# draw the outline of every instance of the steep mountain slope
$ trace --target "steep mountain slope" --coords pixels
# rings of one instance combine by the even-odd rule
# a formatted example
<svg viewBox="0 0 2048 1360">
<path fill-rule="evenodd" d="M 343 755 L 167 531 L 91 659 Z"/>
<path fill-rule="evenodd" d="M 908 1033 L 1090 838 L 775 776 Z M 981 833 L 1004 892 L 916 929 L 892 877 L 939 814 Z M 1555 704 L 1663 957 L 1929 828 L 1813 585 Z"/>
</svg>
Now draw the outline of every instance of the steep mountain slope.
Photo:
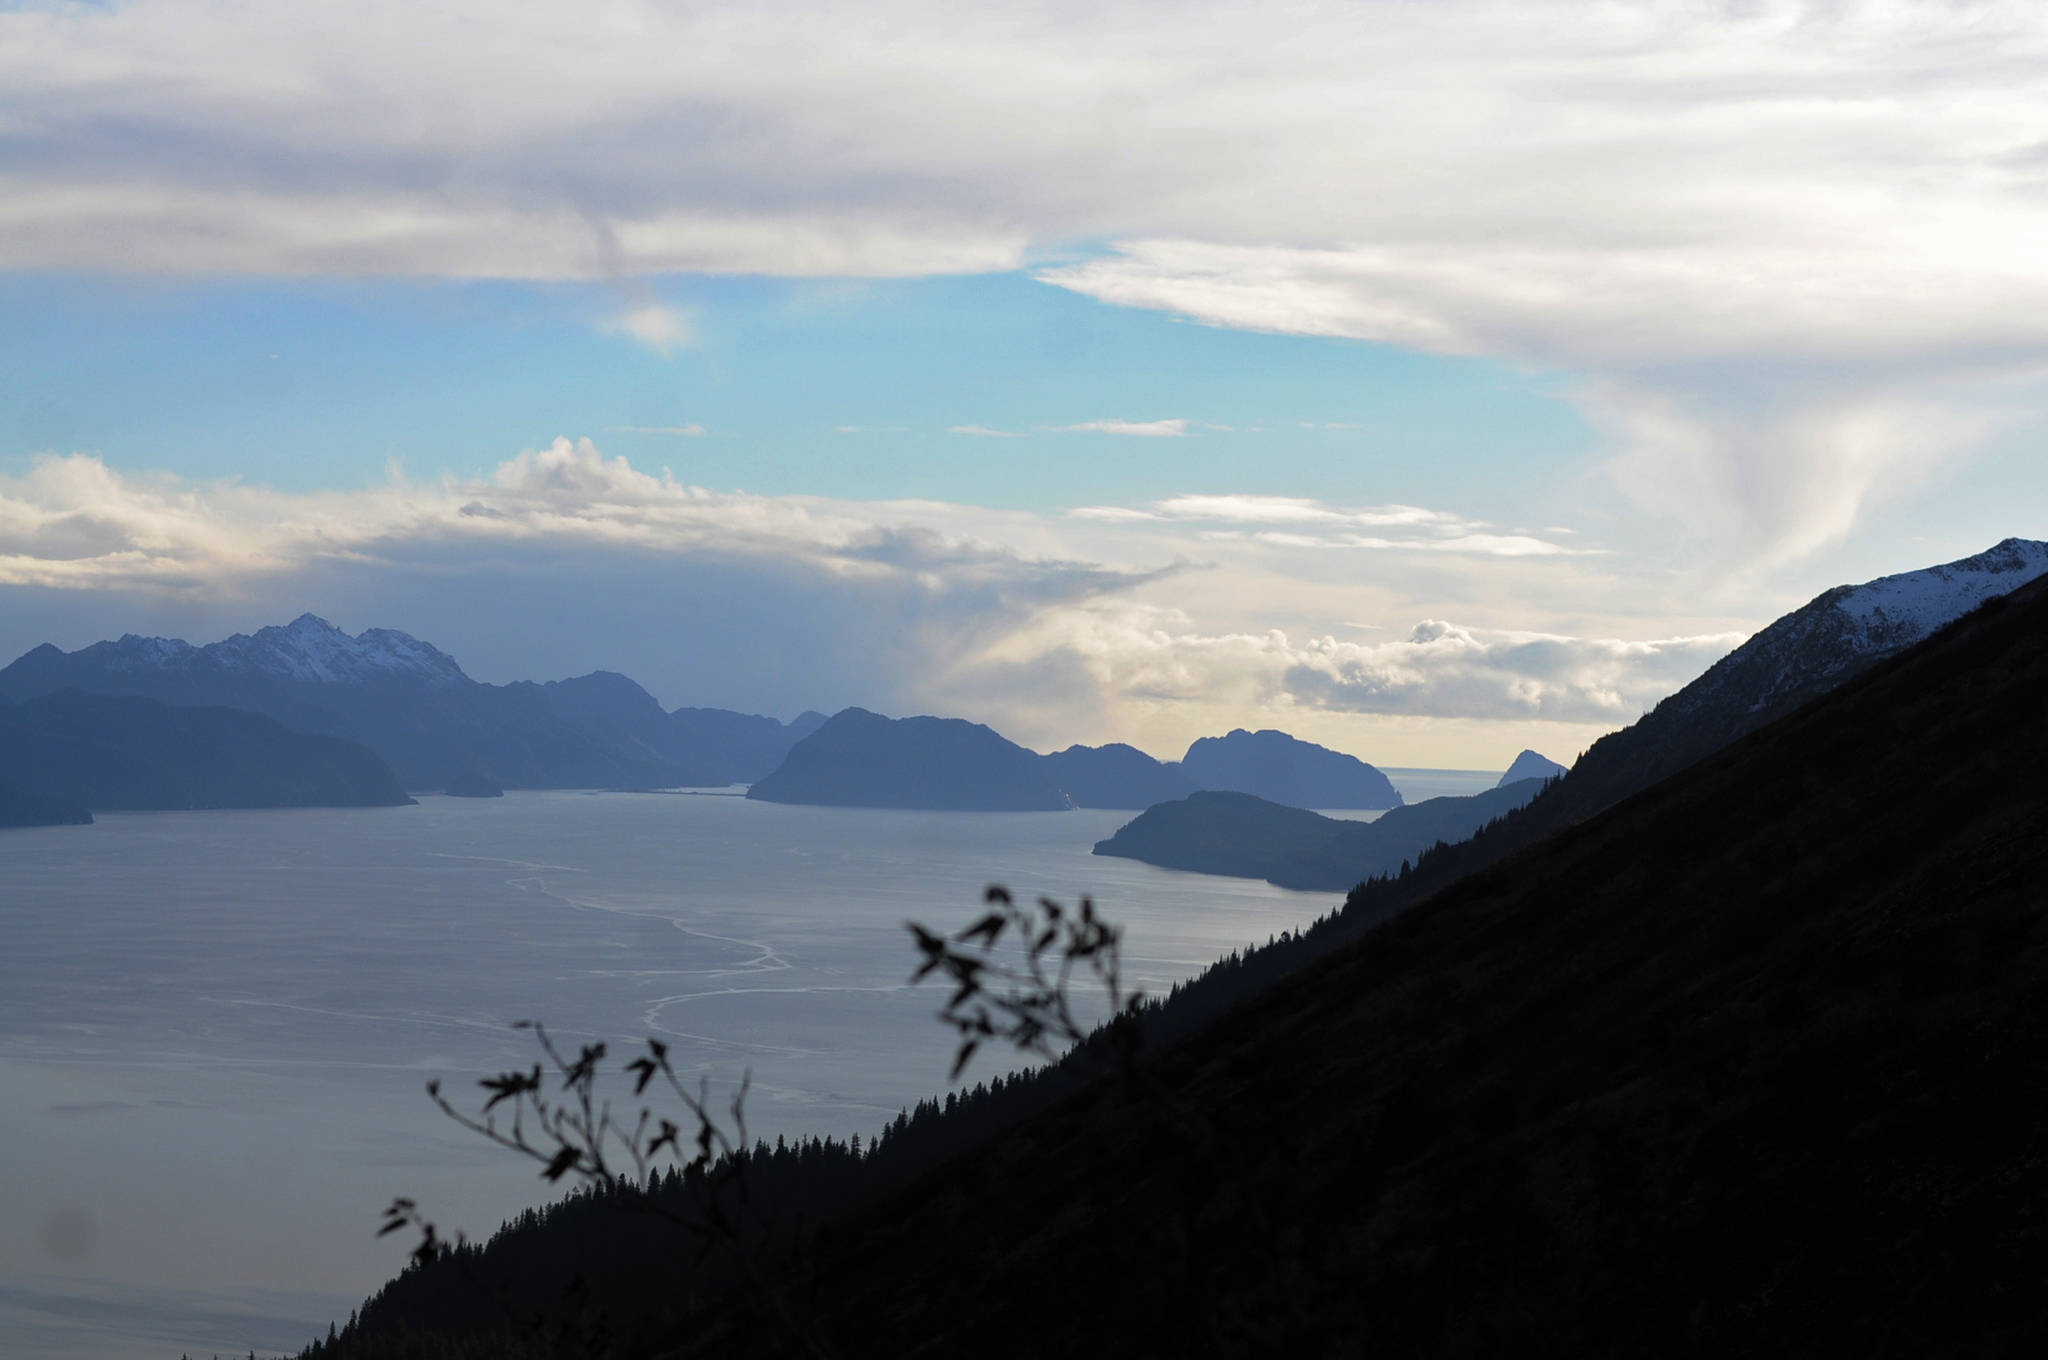
<svg viewBox="0 0 2048 1360">
<path fill-rule="evenodd" d="M 1986 551 L 1955 562 L 1830 590 L 1771 624 L 1629 728 L 1594 742 L 1554 793 L 1557 809 L 1583 815 L 1636 791 L 1784 715 L 1983 604 L 2048 573 L 2048 542 L 2008 538 Z"/>
<path fill-rule="evenodd" d="M 1439 842 L 1464 840 L 1488 823 L 1524 805 L 1542 787 L 1541 779 L 1527 779 L 1477 795 L 1435 798 L 1393 809 L 1371 823 L 1328 818 L 1307 810 L 1282 806 L 1248 794 L 1208 791 L 1152 807 L 1095 845 L 1093 852 L 1187 871 L 1264 879 L 1278 886 L 1307 891 L 1342 891 L 1370 876 L 1393 873 Z"/>
<path fill-rule="evenodd" d="M 856 707 L 841 711 L 793 747 L 780 768 L 751 786 L 747 797 L 770 802 L 952 811 L 1066 811 L 1073 805 L 1047 772 L 1039 755 L 1006 740 L 986 726 L 961 720 L 922 716 L 895 720 Z"/>
<path fill-rule="evenodd" d="M 1286 806 L 1352 810 L 1372 810 L 1398 807 L 1403 799 L 1383 773 L 1357 758 L 1271 730 L 1255 732 L 1237 729 L 1223 737 L 1199 739 L 1190 746 L 1179 767 L 1198 789 L 1243 792 Z"/>
<path fill-rule="evenodd" d="M 2048 819 L 2048 588 L 2037 585 L 1626 803 L 1464 881 L 1275 987 L 1165 1056 L 1151 1078 L 1034 1121 L 842 1231 L 819 1266 L 820 1324 L 851 1355 L 942 1353 L 971 1341 L 977 1354 L 2030 1354 L 2048 1344 L 2048 1218 Z M 769 1323 L 740 1307 L 685 1333 L 697 1353 L 741 1354 Z"/>
<path fill-rule="evenodd" d="M 391 770 L 370 749 L 334 738 L 294 732 L 263 716 L 239 710 L 172 706 L 141 698 L 101 696 L 68 691 L 18 704 L 0 704 L 0 768 L 13 780 L 45 798 L 98 811 L 221 808 L 394 806 L 411 802 Z"/>
<path fill-rule="evenodd" d="M 308 613 L 290 623 L 195 648 L 182 640 L 129 636 L 66 653 L 45 643 L 0 671 L 0 700 L 23 700 L 70 688 L 98 694 L 131 695 L 182 705 L 234 707 L 265 714 L 296 730 L 335 736 L 368 745 L 386 759 L 409 788 L 439 789 L 472 770 L 511 787 L 645 787 L 736 782 L 767 772 L 800 734 L 772 720 L 729 713 L 727 726 L 746 726 L 753 748 L 738 753 L 706 738 L 706 709 L 663 714 L 655 700 L 628 678 L 603 671 L 568 681 L 497 686 L 476 683 L 449 655 L 400 631 L 372 628 L 354 637 Z M 767 727 L 787 735 L 780 746 Z"/>
</svg>

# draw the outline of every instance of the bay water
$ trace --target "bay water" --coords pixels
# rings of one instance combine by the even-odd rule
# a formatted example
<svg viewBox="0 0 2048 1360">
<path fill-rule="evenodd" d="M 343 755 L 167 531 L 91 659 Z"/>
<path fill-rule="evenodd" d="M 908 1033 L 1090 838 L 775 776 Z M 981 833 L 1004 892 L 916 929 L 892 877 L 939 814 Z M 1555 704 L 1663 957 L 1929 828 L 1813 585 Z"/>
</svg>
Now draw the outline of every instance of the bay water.
<svg viewBox="0 0 2048 1360">
<path fill-rule="evenodd" d="M 513 793 L 498 801 L 430 797 L 403 809 L 106 814 L 92 827 L 0 831 L 0 1336 L 9 1357 L 170 1357 L 296 1351 L 402 1265 L 407 1239 L 374 1237 L 380 1211 L 396 1195 L 412 1196 L 442 1228 L 486 1236 L 507 1216 L 549 1197 L 532 1166 L 486 1146 L 433 1109 L 422 1088 L 435 1075 L 462 1097 L 482 1074 L 530 1064 L 536 1051 L 514 1020 L 540 1019 L 567 1044 L 663 1037 L 683 1072 L 723 1093 L 751 1071 L 750 1131 L 766 1137 L 871 1134 L 903 1108 L 944 1089 L 953 1041 L 933 1019 L 941 990 L 905 986 L 913 961 L 906 920 L 954 930 L 975 918 L 988 883 L 1071 902 L 1086 892 L 1124 929 L 1127 982 L 1157 993 L 1237 948 L 1307 924 L 1338 900 L 1248 881 L 1173 872 L 1090 854 L 1130 813 L 950 814 L 780 806 L 717 794 Z M 968 1084 L 1005 1069 L 993 1055 L 967 1072 Z"/>
</svg>

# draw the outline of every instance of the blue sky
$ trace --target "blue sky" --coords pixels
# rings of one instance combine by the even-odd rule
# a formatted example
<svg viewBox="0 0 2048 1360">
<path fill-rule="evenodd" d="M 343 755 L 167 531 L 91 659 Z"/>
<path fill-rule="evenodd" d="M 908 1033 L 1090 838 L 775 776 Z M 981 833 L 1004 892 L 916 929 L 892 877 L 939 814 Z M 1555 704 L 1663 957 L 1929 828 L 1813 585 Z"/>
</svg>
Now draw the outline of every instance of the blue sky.
<svg viewBox="0 0 2048 1360">
<path fill-rule="evenodd" d="M 1306 496 L 1348 503 L 1429 498 L 1451 466 L 1472 482 L 1476 512 L 1501 515 L 1543 496 L 1562 468 L 1596 454 L 1600 442 L 1547 374 L 1491 360 L 1434 358 L 1367 341 L 1250 334 L 1102 304 L 1015 272 L 981 277 L 857 282 L 662 278 L 635 291 L 686 318 L 689 339 L 659 350 L 607 325 L 622 300 L 607 286 L 419 281 L 135 281 L 76 275 L 0 278 L 0 356 L 29 399 L 12 414 L 6 453 L 89 449 L 121 469 L 164 469 L 189 478 L 252 477 L 296 491 L 381 481 L 392 459 L 416 475 L 479 471 L 560 435 L 595 437 L 607 450 L 715 488 L 860 499 L 929 498 L 1041 511 L 1202 491 Z M 1060 429 L 1093 421 L 1189 421 L 1188 435 L 1162 439 Z M 965 425 L 1003 431 L 1010 439 L 952 433 Z"/>
<path fill-rule="evenodd" d="M 1566 758 L 1693 676 L 1747 633 L 1829 585 L 1961 557 L 2008 535 L 2048 536 L 2047 21 L 2031 6 L 1325 3 L 1268 14 L 1224 4 L 661 3 L 278 6 L 247 0 L 0 6 L 0 653 L 137 631 L 209 639 L 315 610 L 348 628 L 407 628 L 491 681 L 623 669 L 669 703 L 961 713 L 1040 746 L 1128 739 L 1165 754 L 1229 726 L 1280 726 L 1386 764 L 1501 767 L 1524 745 Z"/>
</svg>

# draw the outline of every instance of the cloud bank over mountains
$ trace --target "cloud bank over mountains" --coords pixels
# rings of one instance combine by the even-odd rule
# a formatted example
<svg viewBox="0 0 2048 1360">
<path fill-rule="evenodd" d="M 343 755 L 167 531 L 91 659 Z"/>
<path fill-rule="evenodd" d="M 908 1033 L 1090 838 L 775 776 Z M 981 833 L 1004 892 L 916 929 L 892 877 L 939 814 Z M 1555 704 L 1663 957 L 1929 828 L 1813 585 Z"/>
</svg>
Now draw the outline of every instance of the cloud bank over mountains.
<svg viewBox="0 0 2048 1360">
<path fill-rule="evenodd" d="M 1349 545 L 1369 560 L 1426 559 L 1449 543 L 1494 537 L 1457 515 L 1409 506 L 1347 511 L 1293 498 L 1185 496 L 1116 516 L 1042 516 L 930 502 L 847 502 L 713 492 L 605 455 L 592 441 L 559 440 L 508 459 L 484 478 L 413 481 L 400 476 L 355 492 L 290 493 L 246 484 L 127 476 L 86 455 L 44 457 L 0 484 L 0 584 L 18 602 L 0 648 L 25 651 L 61 616 L 67 647 L 130 628 L 228 632 L 342 600 L 344 617 L 405 628 L 445 646 L 483 678 L 543 678 L 601 666 L 631 672 L 667 700 L 785 709 L 859 702 L 891 711 L 961 711 L 1044 743 L 1150 734 L 1161 744 L 1260 714 L 1326 728 L 1347 714 L 1584 725 L 1582 736 L 1627 721 L 1740 641 L 1739 633 L 1641 641 L 1518 633 L 1429 620 L 1390 642 L 1338 641 L 1358 628 L 1314 611 L 1355 601 L 1356 591 L 1326 592 L 1311 579 L 1329 553 Z M 1291 629 L 1246 629 L 1278 577 L 1311 604 Z M 1198 531 L 1212 524 L 1295 526 L 1306 533 L 1214 539 Z M 1526 561 L 1477 548 L 1473 569 L 1520 570 Z"/>
<path fill-rule="evenodd" d="M 1046 283 L 1219 326 L 1372 340 L 1439 354 L 1489 355 L 1539 365 L 1580 381 L 1582 405 L 1616 440 L 1612 479 L 1638 506 L 1730 556 L 1770 564 L 1810 553 L 1973 446 L 1987 426 L 1965 385 L 1991 376 L 2037 378 L 2048 355 L 2048 131 L 2041 127 L 2048 13 L 2023 5 L 1444 3 L 1307 5 L 1276 14 L 1217 4 L 1024 5 L 989 11 L 908 0 L 871 5 L 363 4 L 327 11 L 232 0 L 133 0 L 112 6 L 57 3 L 0 13 L 0 268 L 625 280 L 676 272 L 860 278 L 1033 269 Z M 686 318 L 639 302 L 615 324 L 659 352 L 690 343 Z"/>
</svg>

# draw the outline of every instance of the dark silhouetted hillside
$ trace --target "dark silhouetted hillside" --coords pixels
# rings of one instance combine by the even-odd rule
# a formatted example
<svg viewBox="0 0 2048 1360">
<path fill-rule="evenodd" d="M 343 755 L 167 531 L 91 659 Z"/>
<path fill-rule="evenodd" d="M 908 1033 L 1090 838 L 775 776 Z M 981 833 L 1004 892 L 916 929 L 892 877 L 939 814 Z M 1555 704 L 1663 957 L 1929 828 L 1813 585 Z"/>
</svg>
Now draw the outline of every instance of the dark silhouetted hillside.
<svg viewBox="0 0 2048 1360">
<path fill-rule="evenodd" d="M 793 747 L 780 768 L 752 785 L 747 797 L 772 802 L 930 810 L 983 811 L 1068 811 L 1072 804 L 1045 770 L 1041 756 L 1006 740 L 984 725 L 937 717 L 886 718 L 863 709 L 849 708 L 839 713 Z"/>
<path fill-rule="evenodd" d="M 1199 739 L 1190 746 L 1179 767 L 1198 789 L 1242 792 L 1291 807 L 1351 810 L 1373 810 L 1397 807 L 1404 801 L 1389 780 L 1377 769 L 1358 759 L 1271 729 L 1254 732 L 1237 729 L 1223 737 Z"/>
<path fill-rule="evenodd" d="M 11 779 L 42 796 L 98 811 L 222 808 L 393 806 L 411 802 L 389 767 L 367 748 L 335 738 L 294 732 L 261 715 L 231 709 L 178 707 L 147 700 L 65 692 L 18 704 L 0 704 L 0 766 Z"/>
<path fill-rule="evenodd" d="M 1535 797 L 1543 781 L 1532 779 L 1476 795 L 1438 798 L 1396 808 L 1370 823 L 1330 818 L 1302 809 L 1282 806 L 1248 794 L 1209 791 L 1154 806 L 1093 847 L 1095 854 L 1134 859 L 1166 868 L 1267 880 L 1283 888 L 1340 892 L 1371 876 L 1393 873 L 1440 842 L 1462 840 Z"/>
<path fill-rule="evenodd" d="M 2048 1158 L 2048 746 L 2048 589 L 2033 587 L 1649 791 L 1459 883 L 1253 999 L 1163 1057 L 1157 1076 L 1171 1099 L 1113 1089 L 1024 1125 L 839 1232 L 823 1264 L 825 1322 L 849 1354 L 1352 1354 L 1439 1355 L 2036 1354 L 2048 1343 Z M 690 1333 L 707 1353 L 742 1353 L 750 1321 L 737 1309 Z"/>
</svg>

